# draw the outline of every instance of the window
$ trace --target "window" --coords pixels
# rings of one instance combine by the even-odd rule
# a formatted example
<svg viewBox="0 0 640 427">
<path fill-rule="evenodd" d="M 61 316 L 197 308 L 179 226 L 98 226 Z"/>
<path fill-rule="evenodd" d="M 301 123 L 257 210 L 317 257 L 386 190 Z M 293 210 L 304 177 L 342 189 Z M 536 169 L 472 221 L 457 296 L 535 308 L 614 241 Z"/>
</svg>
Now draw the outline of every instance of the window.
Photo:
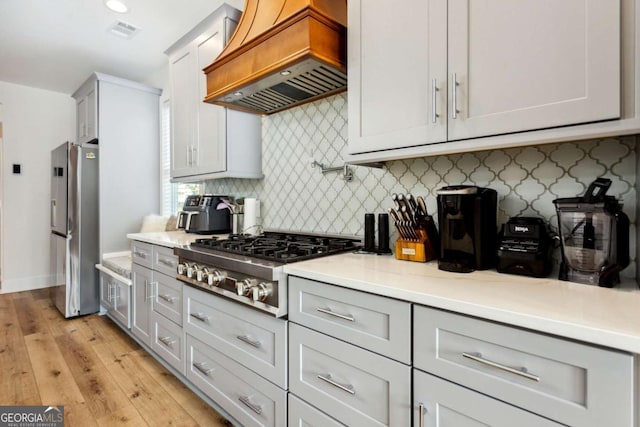
<svg viewBox="0 0 640 427">
<path fill-rule="evenodd" d="M 193 194 L 200 194 L 202 191 L 202 184 L 198 183 L 170 183 L 171 163 L 171 153 L 170 149 L 171 133 L 171 112 L 169 99 L 166 99 L 161 102 L 161 201 L 161 212 L 163 216 L 175 215 L 182 207 L 187 196 Z"/>
</svg>

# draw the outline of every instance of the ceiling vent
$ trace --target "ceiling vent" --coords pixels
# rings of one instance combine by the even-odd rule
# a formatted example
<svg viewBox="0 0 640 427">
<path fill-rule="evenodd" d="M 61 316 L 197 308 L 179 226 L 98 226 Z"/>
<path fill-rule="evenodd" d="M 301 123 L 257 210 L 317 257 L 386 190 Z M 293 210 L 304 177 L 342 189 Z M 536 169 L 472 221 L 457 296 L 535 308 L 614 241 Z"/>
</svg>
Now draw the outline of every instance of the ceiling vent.
<svg viewBox="0 0 640 427">
<path fill-rule="evenodd" d="M 246 0 L 244 12 L 232 38 L 217 59 L 204 70 L 207 75 L 207 95 L 204 101 L 234 109 L 261 114 L 270 114 L 343 91 L 347 89 L 346 50 L 347 0 Z"/>
<path fill-rule="evenodd" d="M 140 31 L 141 29 L 131 24 L 127 23 L 123 21 L 116 21 L 113 25 L 109 27 L 109 32 L 118 36 L 126 39 L 130 39 Z"/>
</svg>

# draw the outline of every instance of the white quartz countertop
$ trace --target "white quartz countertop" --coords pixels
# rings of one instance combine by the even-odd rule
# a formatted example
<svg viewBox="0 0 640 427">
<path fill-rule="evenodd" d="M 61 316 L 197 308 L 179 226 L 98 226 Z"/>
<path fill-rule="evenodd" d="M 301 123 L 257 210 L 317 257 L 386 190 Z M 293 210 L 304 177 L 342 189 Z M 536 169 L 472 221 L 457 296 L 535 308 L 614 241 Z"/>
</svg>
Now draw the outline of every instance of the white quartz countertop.
<svg viewBox="0 0 640 427">
<path fill-rule="evenodd" d="M 143 242 L 172 248 L 174 247 L 188 245 L 199 238 L 207 238 L 212 236 L 210 235 L 205 235 L 189 233 L 185 233 L 184 231 L 170 231 L 168 232 L 134 233 L 127 234 L 127 238 L 129 239 Z M 226 238 L 229 234 L 224 234 L 222 235 L 214 235 L 220 238 Z"/>
<path fill-rule="evenodd" d="M 288 274 L 452 311 L 631 352 L 640 353 L 640 290 L 610 289 L 550 279 L 538 279 L 498 273 L 494 271 L 479 271 L 471 273 L 452 273 L 439 270 L 436 262 L 422 263 L 396 260 L 393 256 L 384 256 L 353 254 L 342 254 L 289 264 L 283 269 Z"/>
</svg>

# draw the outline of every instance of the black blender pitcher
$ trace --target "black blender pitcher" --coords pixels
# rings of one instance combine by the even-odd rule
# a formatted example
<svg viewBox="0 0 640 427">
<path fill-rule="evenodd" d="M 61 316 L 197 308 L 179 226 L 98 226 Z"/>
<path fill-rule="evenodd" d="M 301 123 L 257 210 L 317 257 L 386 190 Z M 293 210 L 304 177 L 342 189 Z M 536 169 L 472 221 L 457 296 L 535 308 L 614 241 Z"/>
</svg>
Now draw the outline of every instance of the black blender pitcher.
<svg viewBox="0 0 640 427">
<path fill-rule="evenodd" d="M 554 200 L 558 218 L 558 225 L 562 248 L 562 259 L 559 275 L 560 280 L 596 285 L 604 287 L 612 287 L 620 282 L 619 272 L 629 265 L 629 219 L 622 211 L 622 205 L 612 196 L 605 195 L 611 184 L 611 180 L 604 178 L 597 178 L 588 188 L 584 196 L 571 198 L 562 198 Z"/>
</svg>

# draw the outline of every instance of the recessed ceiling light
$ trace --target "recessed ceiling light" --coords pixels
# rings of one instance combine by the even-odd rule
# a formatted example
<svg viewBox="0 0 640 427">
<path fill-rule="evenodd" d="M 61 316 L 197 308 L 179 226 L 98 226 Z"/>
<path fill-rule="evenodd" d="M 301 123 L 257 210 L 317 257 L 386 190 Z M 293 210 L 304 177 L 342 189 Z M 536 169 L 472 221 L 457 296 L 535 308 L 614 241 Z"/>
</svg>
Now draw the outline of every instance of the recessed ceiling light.
<svg viewBox="0 0 640 427">
<path fill-rule="evenodd" d="M 129 9 L 128 8 L 122 1 L 118 0 L 105 0 L 104 3 L 109 9 L 117 13 L 127 13 Z"/>
<path fill-rule="evenodd" d="M 287 76 L 291 74 L 291 71 L 287 70 L 283 71 L 282 71 L 279 73 L 283 76 Z"/>
<path fill-rule="evenodd" d="M 234 92 L 234 95 L 237 96 L 242 96 L 243 94 L 243 92 L 239 91 Z"/>
</svg>

